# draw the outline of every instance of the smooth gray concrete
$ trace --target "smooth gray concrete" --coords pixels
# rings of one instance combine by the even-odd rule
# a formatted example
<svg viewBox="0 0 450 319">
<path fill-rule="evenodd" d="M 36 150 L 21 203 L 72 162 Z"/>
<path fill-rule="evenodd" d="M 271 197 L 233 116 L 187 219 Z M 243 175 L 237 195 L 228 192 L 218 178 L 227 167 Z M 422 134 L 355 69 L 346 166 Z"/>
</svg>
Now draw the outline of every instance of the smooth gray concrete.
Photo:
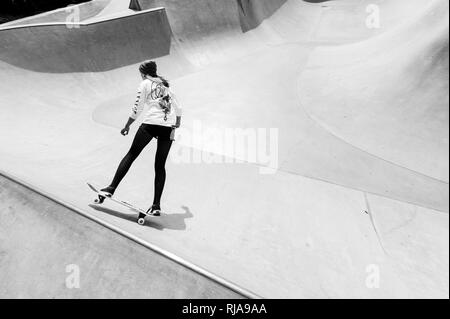
<svg viewBox="0 0 450 319">
<path fill-rule="evenodd" d="M 434 0 L 248 1 L 226 0 L 151 0 L 145 2 L 164 7 L 165 15 L 117 13 L 114 19 L 98 16 L 75 29 L 61 31 L 61 24 L 27 25 L 23 30 L 0 27 L 0 163 L 1 169 L 73 205 L 84 212 L 200 266 L 266 298 L 448 298 L 449 286 L 448 81 L 448 0 Z M 167 182 L 163 200 L 163 216 L 140 228 L 134 221 L 135 215 L 122 208 L 108 204 L 101 208 L 90 207 L 93 197 L 85 182 L 107 186 L 132 141 L 137 124 L 126 138 L 119 133 L 129 115 L 140 80 L 137 58 L 156 58 L 160 74 L 168 78 L 184 109 L 183 123 L 167 164 Z M 153 191 L 153 164 L 156 145 L 152 142 L 137 160 L 116 193 L 118 197 L 144 208 L 151 206 Z M 374 7 L 379 9 L 379 29 L 366 24 Z M 232 138 L 232 149 L 223 146 L 222 134 L 239 131 Z M 272 140 L 270 150 L 247 137 L 254 133 L 262 142 Z M 367 284 L 374 269 L 380 280 L 378 288 Z M 238 154 L 239 142 L 248 139 L 248 154 Z M 168 33 L 161 17 L 167 18 L 171 39 L 153 33 Z M 160 36 L 162 43 L 155 49 L 147 44 Z M 250 154 L 255 151 L 266 153 L 255 161 Z M 253 29 L 243 32 L 243 17 Z M 158 57 L 158 51 L 171 53 Z"/>
<path fill-rule="evenodd" d="M 161 9 L 156 9 L 130 14 L 115 18 L 76 23 L 72 21 L 68 22 L 48 23 L 33 25 L 10 27 L 1 31 L 1 41 L 0 60 L 19 67 L 39 72 L 57 73 L 80 72 L 99 72 L 119 68 L 132 63 L 137 63 L 150 57 L 155 58 L 169 54 L 171 42 L 171 31 L 165 11 Z M 146 40 L 144 41 L 129 41 L 134 37 Z"/>
<path fill-rule="evenodd" d="M 243 296 L 145 247 L 18 184 L 0 175 L 0 298 L 181 298 L 185 299 L 208 298 L 243 298 Z M 79 287 L 76 278 L 79 269 Z"/>
</svg>

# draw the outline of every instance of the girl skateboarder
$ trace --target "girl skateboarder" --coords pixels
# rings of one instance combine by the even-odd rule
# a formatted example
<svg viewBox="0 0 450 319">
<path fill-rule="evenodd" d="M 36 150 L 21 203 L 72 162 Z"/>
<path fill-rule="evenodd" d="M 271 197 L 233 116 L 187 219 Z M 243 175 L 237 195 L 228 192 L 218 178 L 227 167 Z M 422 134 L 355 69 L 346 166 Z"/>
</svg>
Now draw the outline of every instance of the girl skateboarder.
<svg viewBox="0 0 450 319">
<path fill-rule="evenodd" d="M 172 134 L 174 129 L 180 127 L 182 111 L 173 93 L 170 89 L 169 82 L 157 74 L 157 64 L 153 61 L 146 61 L 140 65 L 139 70 L 143 80 L 139 88 L 135 105 L 133 106 L 131 114 L 125 126 L 120 133 L 125 136 L 129 133 L 131 124 L 138 118 L 143 111 L 146 105 L 148 108 L 143 123 L 137 132 L 131 147 L 129 151 L 121 162 L 111 184 L 100 191 L 106 196 L 112 197 L 120 183 L 128 172 L 133 163 L 153 138 L 157 139 L 157 148 L 154 167 L 155 167 L 154 198 L 153 204 L 147 213 L 156 216 L 160 216 L 161 210 L 160 204 L 166 178 L 165 164 L 173 142 Z"/>
</svg>

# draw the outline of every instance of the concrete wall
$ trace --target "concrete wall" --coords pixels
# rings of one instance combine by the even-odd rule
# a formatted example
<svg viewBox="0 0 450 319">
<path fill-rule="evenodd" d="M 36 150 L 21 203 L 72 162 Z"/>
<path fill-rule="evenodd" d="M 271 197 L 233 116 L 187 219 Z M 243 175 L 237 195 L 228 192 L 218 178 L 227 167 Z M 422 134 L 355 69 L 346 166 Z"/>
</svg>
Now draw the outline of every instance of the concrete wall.
<svg viewBox="0 0 450 319">
<path fill-rule="evenodd" d="M 263 21 L 271 16 L 275 12 L 283 5 L 288 1 L 286 0 L 237 0 L 239 7 L 239 12 L 242 30 L 245 32 L 254 29 L 260 25 Z"/>
<path fill-rule="evenodd" d="M 149 9 L 157 7 L 165 7 L 169 13 L 171 24 L 177 25 L 182 24 L 184 28 L 195 30 L 193 27 L 201 27 L 200 33 L 217 31 L 218 28 L 231 28 L 239 24 L 242 31 L 246 32 L 259 26 L 262 21 L 269 17 L 281 7 L 288 0 L 185 0 L 181 1 L 159 0 L 136 0 L 142 9 Z"/>
<path fill-rule="evenodd" d="M 48 24 L 4 29 L 0 29 L 0 60 L 18 67 L 40 72 L 53 73 L 84 72 L 97 72 L 109 70 L 140 62 L 144 60 L 168 55 L 170 51 L 171 35 L 170 27 L 164 10 L 157 10 L 144 12 L 120 18 L 76 26 L 63 24 Z M 133 39 L 141 39 L 141 41 L 130 41 Z"/>
</svg>

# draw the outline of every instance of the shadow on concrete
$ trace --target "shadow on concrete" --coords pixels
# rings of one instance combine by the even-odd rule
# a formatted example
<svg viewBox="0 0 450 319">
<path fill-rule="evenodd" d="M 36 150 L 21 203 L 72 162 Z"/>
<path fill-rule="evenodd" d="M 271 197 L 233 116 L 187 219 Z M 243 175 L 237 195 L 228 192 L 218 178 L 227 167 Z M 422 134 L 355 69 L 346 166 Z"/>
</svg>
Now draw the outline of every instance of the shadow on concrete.
<svg viewBox="0 0 450 319">
<path fill-rule="evenodd" d="M 186 220 L 195 217 L 187 206 L 182 206 L 181 208 L 185 213 L 172 214 L 164 213 L 159 217 L 147 217 L 146 222 L 144 226 L 153 228 L 162 231 L 166 229 L 173 230 L 183 231 L 187 229 Z M 137 223 L 137 214 L 127 214 L 120 211 L 111 209 L 100 205 L 91 204 L 88 206 L 98 211 L 119 218 L 135 223 Z"/>
</svg>

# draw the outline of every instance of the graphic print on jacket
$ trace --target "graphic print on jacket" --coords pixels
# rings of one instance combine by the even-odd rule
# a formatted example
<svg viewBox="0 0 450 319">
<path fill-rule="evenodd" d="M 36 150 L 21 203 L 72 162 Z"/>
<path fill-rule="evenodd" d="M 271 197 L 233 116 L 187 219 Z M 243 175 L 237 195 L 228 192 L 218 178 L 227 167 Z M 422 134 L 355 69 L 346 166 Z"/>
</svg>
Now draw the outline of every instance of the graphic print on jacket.
<svg viewBox="0 0 450 319">
<path fill-rule="evenodd" d="M 161 108 L 165 114 L 164 120 L 167 121 L 168 119 L 168 114 L 170 113 L 171 109 L 171 100 L 168 89 L 164 84 L 165 83 L 160 83 L 152 82 L 151 92 L 151 96 L 153 100 L 161 99 L 159 104 Z"/>
<path fill-rule="evenodd" d="M 141 84 L 139 88 L 136 102 L 132 110 L 130 117 L 136 120 L 142 112 L 145 106 L 148 106 L 149 108 L 143 123 L 171 127 L 176 124 L 176 117 L 182 115 L 182 111 L 173 92 L 169 88 L 164 85 L 164 81 L 158 78 L 147 77 Z"/>
</svg>

